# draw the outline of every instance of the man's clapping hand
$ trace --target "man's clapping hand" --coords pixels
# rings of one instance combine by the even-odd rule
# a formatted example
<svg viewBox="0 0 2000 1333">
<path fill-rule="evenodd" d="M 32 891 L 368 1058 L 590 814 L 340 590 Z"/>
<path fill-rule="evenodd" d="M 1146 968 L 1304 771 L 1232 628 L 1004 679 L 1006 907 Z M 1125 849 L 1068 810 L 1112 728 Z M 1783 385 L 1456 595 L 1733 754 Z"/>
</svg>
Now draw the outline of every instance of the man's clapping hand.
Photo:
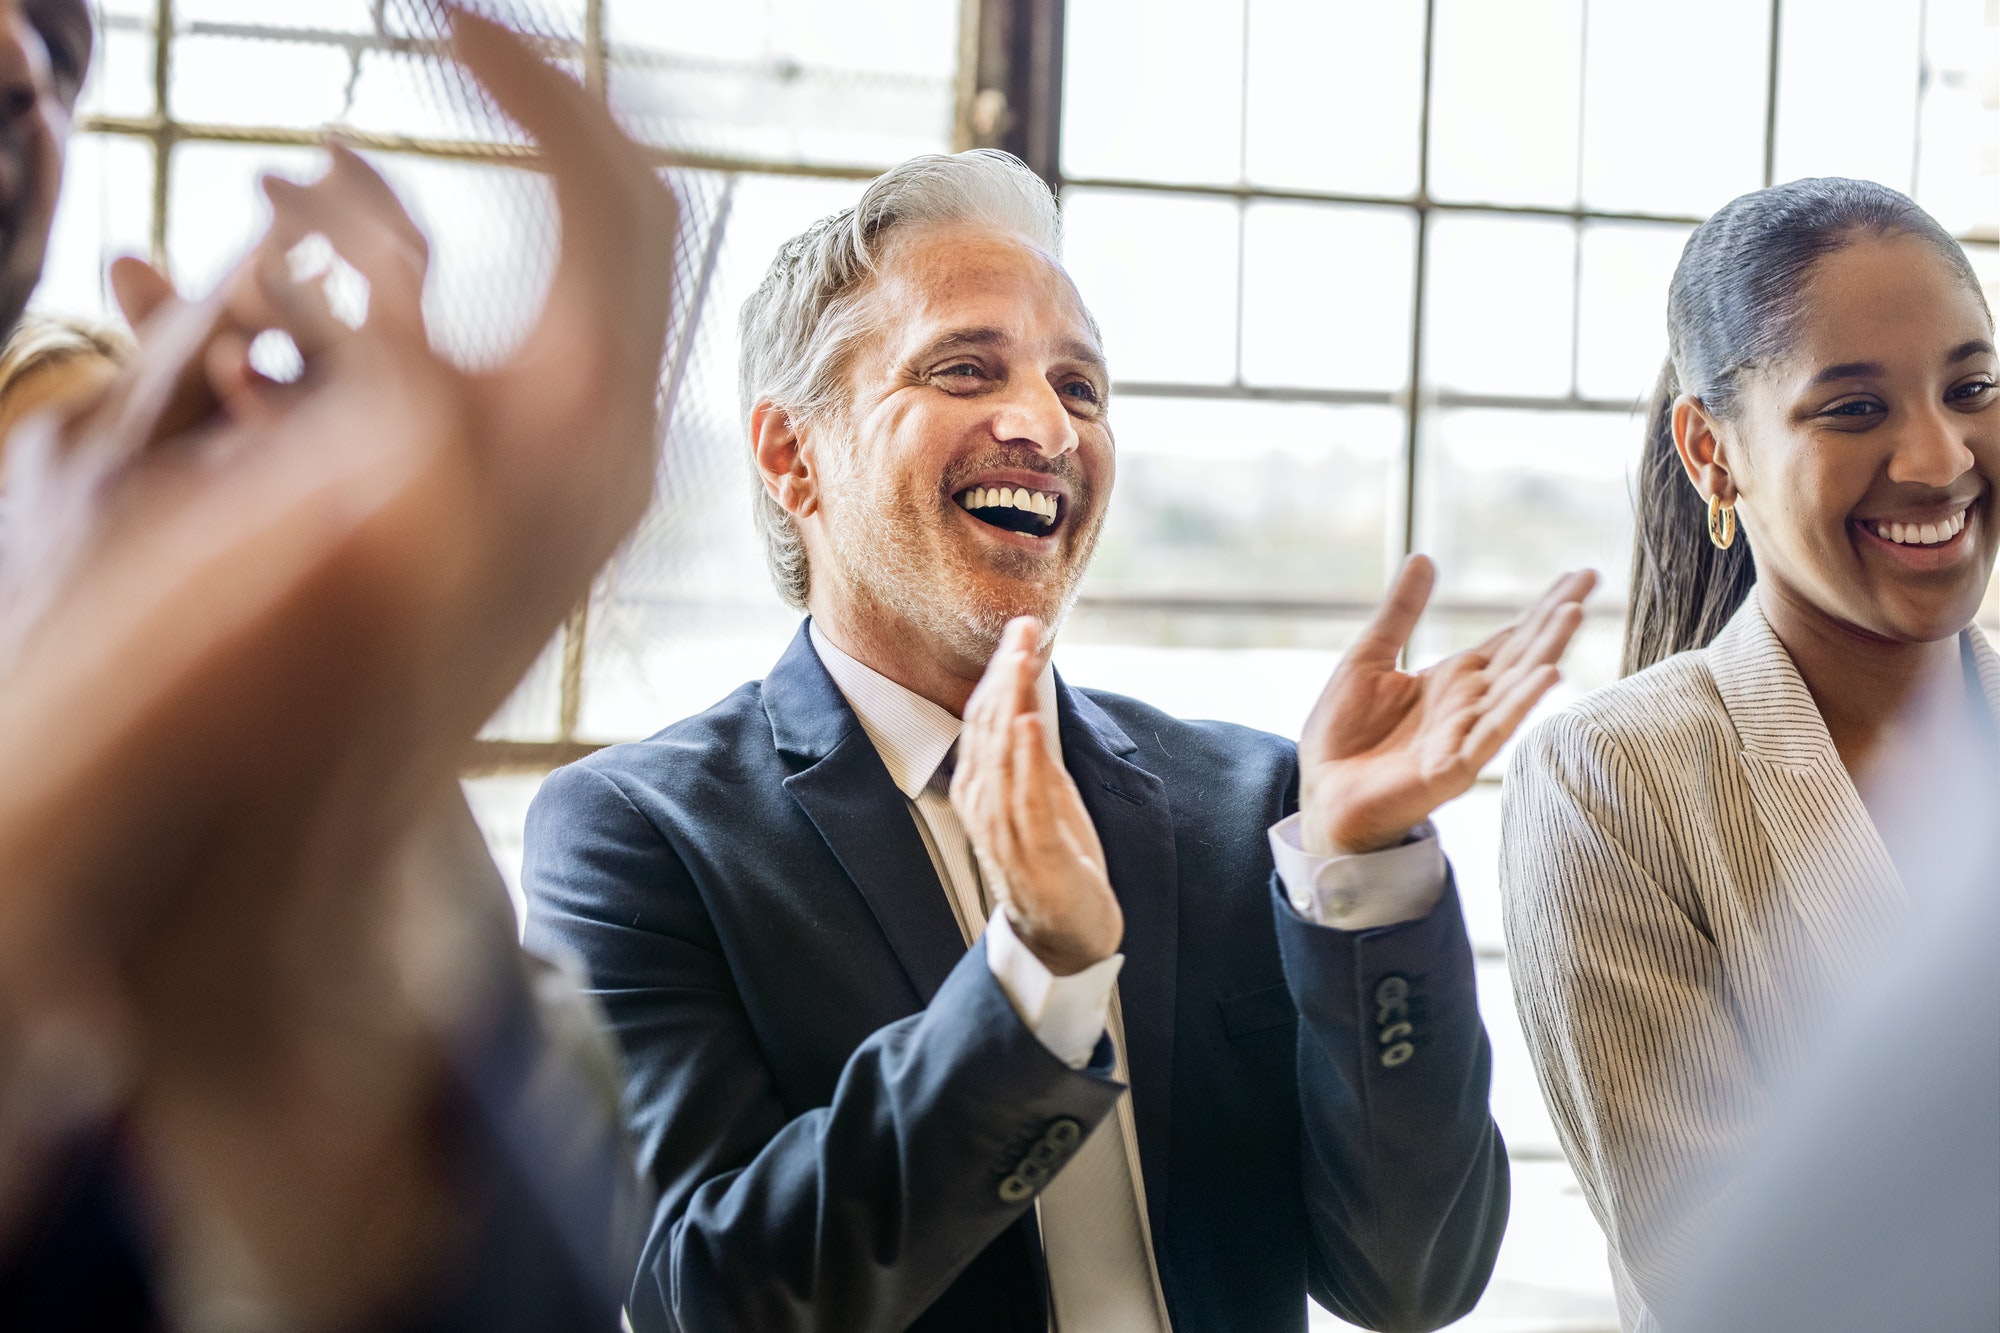
<svg viewBox="0 0 2000 1333">
<path fill-rule="evenodd" d="M 1582 602 L 1596 582 L 1593 571 L 1577 571 L 1561 575 L 1528 613 L 1476 646 L 1416 673 L 1396 666 L 1428 600 L 1436 574 L 1428 558 L 1415 555 L 1405 564 L 1381 609 L 1335 670 L 1306 723 L 1300 745 L 1302 840 L 1304 851 L 1316 855 L 1368 852 L 1396 845 L 1436 808 L 1467 790 L 1536 703 L 1559 678 L 1557 664 L 1582 619 Z"/>
<path fill-rule="evenodd" d="M 1046 724 L 1036 706 L 1036 684 L 1044 659 L 1041 624 L 1031 618 L 1012 620 L 965 710 L 951 790 L 952 802 L 966 830 L 987 887 L 1023 943 L 1056 975 L 1070 975 L 1116 953 L 1123 936 L 1123 914 L 1110 885 L 1103 848 L 1073 780 L 1055 755 Z"/>
</svg>

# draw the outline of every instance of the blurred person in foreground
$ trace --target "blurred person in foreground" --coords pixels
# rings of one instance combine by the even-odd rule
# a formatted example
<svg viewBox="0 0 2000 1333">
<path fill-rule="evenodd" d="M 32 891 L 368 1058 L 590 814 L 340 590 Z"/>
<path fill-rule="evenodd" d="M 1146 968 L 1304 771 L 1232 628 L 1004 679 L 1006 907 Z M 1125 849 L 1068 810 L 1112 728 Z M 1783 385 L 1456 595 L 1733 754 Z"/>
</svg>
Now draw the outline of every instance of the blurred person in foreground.
<svg viewBox="0 0 2000 1333">
<path fill-rule="evenodd" d="M 1102 1332 L 1304 1328 L 1308 1298 L 1371 1328 L 1431 1329 L 1468 1311 L 1487 1281 L 1507 1216 L 1507 1159 L 1487 1106 L 1490 1061 L 1459 904 L 1427 815 L 1464 790 L 1553 680 L 1592 576 L 1569 575 L 1509 630 L 1418 675 L 1395 666 L 1430 592 L 1430 563 L 1414 558 L 1327 687 L 1299 745 L 1228 724 L 1183 722 L 1125 697 L 1067 687 L 1049 656 L 1098 537 L 1114 482 L 1108 375 L 1094 323 L 1060 263 L 1056 203 L 1045 185 L 1011 156 L 979 152 L 914 159 L 873 182 L 859 203 L 786 243 L 743 312 L 742 397 L 758 482 L 755 503 L 779 590 L 809 617 L 771 673 L 701 715 L 553 774 L 530 810 L 525 864 L 530 944 L 566 948 L 584 959 L 631 1068 L 627 1106 L 660 1206 L 628 1309 L 638 1330 L 925 1329 Z"/>
<path fill-rule="evenodd" d="M 563 1047 L 494 899 L 500 888 L 454 786 L 458 757 L 645 506 L 653 470 L 654 402 L 670 285 L 671 198 L 593 100 L 504 29 L 453 12 L 455 53 L 543 152 L 562 218 L 561 253 L 540 320 L 512 361 L 488 374 L 464 374 L 431 350 L 420 308 L 428 245 L 377 174 L 342 148 L 316 184 L 269 181 L 271 232 L 212 296 L 187 302 L 143 263 L 122 260 L 112 276 L 142 346 L 130 368 L 81 411 L 32 415 L 10 440 L 7 537 L 0 572 L 0 1325 L 57 1328 L 616 1328 L 624 1225 L 618 1137 Z M 0 4 L 0 78 L 9 81 L 0 163 L 10 228 L 0 246 L 0 315 L 16 320 L 34 283 L 92 31 L 84 3 Z M 354 328 L 335 320 L 318 284 L 292 276 L 289 252 L 317 233 L 368 282 L 367 316 Z M 251 341 L 274 328 L 297 344 L 305 368 L 294 383 L 272 383 L 249 369 Z"/>
<path fill-rule="evenodd" d="M 1906 935 L 1845 999 L 1798 1081 L 1775 1101 L 1750 1163 L 1703 1238 L 1686 1283 L 1664 1303 L 1660 1322 L 1673 1333 L 1872 1333 L 1893 1329 L 1980 1333 L 2000 1327 L 2000 969 L 1993 962 L 2000 937 L 1999 853 L 1990 782 L 1945 763 L 1903 775 L 1927 791 L 1950 823 L 1951 835 L 1927 839 L 1907 873 L 1931 886 Z"/>
<path fill-rule="evenodd" d="M 1502 875 L 1513 985 L 1545 1098 L 1609 1247 L 1624 1327 L 1646 1331 L 1719 1213 L 1774 1093 L 1791 1077 L 1823 1017 L 1899 934 L 1910 904 L 1935 888 L 1935 852 L 1966 835 L 1954 789 L 2000 794 L 2000 657 L 1972 624 L 2000 545 L 1993 485 L 2000 472 L 2000 393 L 1992 318 L 1964 252 L 1938 224 L 1902 194 L 1869 182 L 1821 178 L 1739 197 L 1693 232 L 1670 285 L 1670 357 L 1654 402 L 1642 467 L 1625 680 L 1587 697 L 1528 734 L 1512 760 L 1503 808 Z"/>
</svg>

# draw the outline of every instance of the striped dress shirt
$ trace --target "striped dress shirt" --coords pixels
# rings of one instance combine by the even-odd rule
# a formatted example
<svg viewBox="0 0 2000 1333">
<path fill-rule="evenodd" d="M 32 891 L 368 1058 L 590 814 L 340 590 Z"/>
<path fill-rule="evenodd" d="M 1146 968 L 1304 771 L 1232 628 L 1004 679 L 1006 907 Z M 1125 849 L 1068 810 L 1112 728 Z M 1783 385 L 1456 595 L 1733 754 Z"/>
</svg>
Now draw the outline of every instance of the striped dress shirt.
<svg viewBox="0 0 2000 1333">
<path fill-rule="evenodd" d="M 1501 873 L 1510 967 L 1519 1012 L 1551 1117 L 1607 1241 L 1623 1327 L 1642 1333 L 1659 1328 L 1655 1311 L 1699 1247 L 1773 1087 L 1794 1068 L 1826 999 L 1889 940 L 1908 911 L 1903 883 L 1807 689 L 1753 594 L 1708 649 L 1685 652 L 1583 699 L 1525 736 L 1511 762 L 1503 798 Z M 2000 658 L 1976 629 L 1963 639 L 1989 710 L 2000 716 Z"/>
</svg>

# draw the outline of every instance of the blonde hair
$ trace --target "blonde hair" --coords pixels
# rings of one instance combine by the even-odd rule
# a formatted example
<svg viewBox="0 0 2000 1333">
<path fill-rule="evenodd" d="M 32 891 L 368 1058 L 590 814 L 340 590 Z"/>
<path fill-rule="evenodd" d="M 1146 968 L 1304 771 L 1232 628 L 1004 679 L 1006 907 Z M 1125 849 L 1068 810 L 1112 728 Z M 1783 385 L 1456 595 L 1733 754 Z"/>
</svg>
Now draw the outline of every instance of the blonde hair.
<svg viewBox="0 0 2000 1333">
<path fill-rule="evenodd" d="M 36 371 L 81 356 L 97 357 L 122 367 L 137 349 L 130 335 L 117 326 L 69 315 L 31 312 L 23 317 L 0 348 L 0 404 L 15 386 Z"/>
</svg>

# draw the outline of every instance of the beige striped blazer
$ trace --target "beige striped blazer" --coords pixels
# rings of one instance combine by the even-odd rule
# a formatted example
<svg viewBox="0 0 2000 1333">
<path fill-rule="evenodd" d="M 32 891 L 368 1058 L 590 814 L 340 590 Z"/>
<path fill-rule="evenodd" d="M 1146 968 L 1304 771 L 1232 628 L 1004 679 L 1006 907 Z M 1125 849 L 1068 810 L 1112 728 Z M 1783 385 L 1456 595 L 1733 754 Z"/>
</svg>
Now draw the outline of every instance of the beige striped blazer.
<svg viewBox="0 0 2000 1333">
<path fill-rule="evenodd" d="M 1629 1331 L 1658 1328 L 1652 1310 L 1701 1237 L 1772 1085 L 1794 1061 L 1824 1000 L 1895 928 L 1907 907 L 1902 883 L 1805 686 L 1753 595 L 1708 649 L 1683 653 L 1583 699 L 1531 731 L 1513 756 L 1504 792 L 1501 873 L 1509 956 L 1517 1005 L 1544 1095 L 1566 1151 L 1607 1240 L 1622 1322 Z M 2000 658 L 1977 630 L 1966 631 L 1988 706 L 2000 717 Z"/>
</svg>

